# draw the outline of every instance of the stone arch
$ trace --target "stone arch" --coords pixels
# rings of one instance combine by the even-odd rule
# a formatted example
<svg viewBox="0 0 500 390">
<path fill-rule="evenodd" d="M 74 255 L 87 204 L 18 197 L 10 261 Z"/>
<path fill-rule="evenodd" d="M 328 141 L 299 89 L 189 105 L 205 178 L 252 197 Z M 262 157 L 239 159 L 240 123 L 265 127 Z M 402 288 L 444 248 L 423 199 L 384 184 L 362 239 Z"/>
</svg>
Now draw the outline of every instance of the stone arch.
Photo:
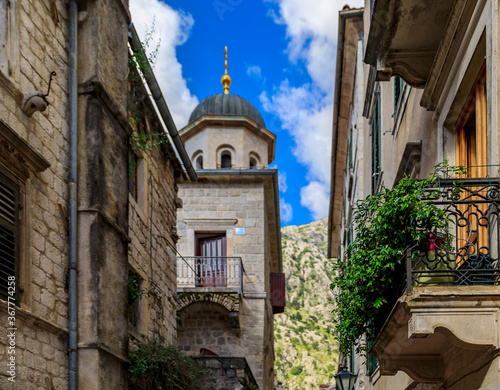
<svg viewBox="0 0 500 390">
<path fill-rule="evenodd" d="M 234 147 L 228 144 L 223 144 L 217 148 L 216 154 L 217 168 L 231 168 L 234 164 L 234 160 L 235 162 L 236 155 Z M 225 166 L 225 164 L 229 164 L 229 166 Z"/>
<path fill-rule="evenodd" d="M 251 168 L 255 168 L 263 166 L 261 161 L 262 161 L 260 157 L 257 153 L 252 151 L 252 152 L 249 153 L 248 161 L 249 159 L 249 167 Z"/>
<path fill-rule="evenodd" d="M 204 160 L 203 159 L 203 151 L 199 149 L 193 154 L 191 159 L 192 163 L 196 170 L 197 169 L 203 169 Z"/>
<path fill-rule="evenodd" d="M 217 304 L 223 307 L 230 312 L 239 312 L 239 299 L 237 295 L 225 294 L 218 293 L 212 292 L 208 293 L 178 293 L 178 302 L 177 311 L 180 312 L 181 311 L 190 305 L 197 302 L 209 302 Z"/>
</svg>

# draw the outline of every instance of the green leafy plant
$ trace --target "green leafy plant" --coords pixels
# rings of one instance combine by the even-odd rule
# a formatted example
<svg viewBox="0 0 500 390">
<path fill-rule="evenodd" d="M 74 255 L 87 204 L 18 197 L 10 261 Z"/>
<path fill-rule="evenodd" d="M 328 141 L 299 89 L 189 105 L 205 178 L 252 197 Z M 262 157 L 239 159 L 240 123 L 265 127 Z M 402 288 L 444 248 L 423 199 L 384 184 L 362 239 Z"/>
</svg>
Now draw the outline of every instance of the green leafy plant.
<svg viewBox="0 0 500 390">
<path fill-rule="evenodd" d="M 346 249 L 344 259 L 337 262 L 337 272 L 330 287 L 338 290 L 335 298 L 334 321 L 335 329 L 340 338 L 340 350 L 346 357 L 354 345 L 360 353 L 365 347 L 357 343 L 365 333 L 370 340 L 374 338 L 374 319 L 382 306 L 387 303 L 387 298 L 401 283 L 400 276 L 406 254 L 413 248 L 427 239 L 430 233 L 447 230 L 449 220 L 444 211 L 431 201 L 422 200 L 423 196 L 437 186 L 440 178 L 451 173 L 464 173 L 463 167 L 448 167 L 446 163 L 436 165 L 434 173 L 428 178 L 423 180 L 404 178 L 391 189 L 384 188 L 378 193 L 358 201 L 353 216 L 353 222 L 356 235 L 350 246 Z"/>
<path fill-rule="evenodd" d="M 140 344 L 137 348 L 129 352 L 129 361 L 130 359 L 129 374 L 133 381 L 140 381 L 143 386 L 146 390 L 196 390 L 203 388 L 203 384 L 207 382 L 207 377 L 211 371 L 202 368 L 196 360 L 183 354 L 176 346 L 164 346 L 157 340 L 147 340 L 145 344 Z"/>
<path fill-rule="evenodd" d="M 150 298 L 154 296 L 158 296 L 159 290 L 157 283 L 152 283 L 147 287 L 142 287 L 142 279 L 139 274 L 132 271 L 129 271 L 127 288 L 128 286 L 128 302 L 131 307 L 137 302 L 144 297 Z"/>
<path fill-rule="evenodd" d="M 128 76 L 131 81 L 136 81 L 140 80 L 140 73 L 144 76 L 148 76 L 146 63 L 148 62 L 153 69 L 156 62 L 161 44 L 161 37 L 158 38 L 153 49 L 149 50 L 150 46 L 154 43 L 156 30 L 155 17 L 154 17 L 150 28 L 146 27 L 145 37 L 142 43 L 143 49 L 136 51 L 131 51 L 129 57 L 129 74 Z"/>
</svg>

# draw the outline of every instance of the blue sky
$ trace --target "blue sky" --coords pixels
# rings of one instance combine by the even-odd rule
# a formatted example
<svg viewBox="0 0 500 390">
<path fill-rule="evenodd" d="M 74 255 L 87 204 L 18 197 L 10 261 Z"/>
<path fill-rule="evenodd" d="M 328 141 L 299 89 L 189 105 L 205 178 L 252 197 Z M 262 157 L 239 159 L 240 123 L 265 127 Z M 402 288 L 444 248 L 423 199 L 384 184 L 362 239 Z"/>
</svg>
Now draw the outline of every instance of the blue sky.
<svg viewBox="0 0 500 390">
<path fill-rule="evenodd" d="M 345 3 L 337 0 L 154 0 L 130 0 L 132 18 L 142 40 L 155 21 L 153 40 L 161 42 L 155 68 L 156 75 L 178 128 L 184 127 L 191 112 L 202 99 L 222 91 L 220 79 L 224 72 L 224 46 L 228 47 L 228 73 L 232 79 L 231 92 L 243 97 L 254 105 L 263 116 L 267 128 L 277 134 L 276 157 L 273 165 L 277 165 L 280 173 L 280 193 L 282 226 L 304 224 L 326 216 L 328 212 L 330 158 L 335 62 L 339 11 Z M 352 7 L 363 5 L 361 0 L 349 2 Z M 156 47 L 153 41 L 150 48 Z"/>
</svg>

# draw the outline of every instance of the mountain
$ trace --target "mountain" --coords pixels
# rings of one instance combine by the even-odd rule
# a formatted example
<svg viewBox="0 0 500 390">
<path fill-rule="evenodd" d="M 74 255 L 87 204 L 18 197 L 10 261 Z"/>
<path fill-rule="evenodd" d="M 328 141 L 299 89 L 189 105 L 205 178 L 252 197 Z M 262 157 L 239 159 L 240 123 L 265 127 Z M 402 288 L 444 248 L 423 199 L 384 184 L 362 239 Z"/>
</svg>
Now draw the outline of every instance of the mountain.
<svg viewBox="0 0 500 390">
<path fill-rule="evenodd" d="M 282 236 L 283 266 L 286 277 L 287 300 L 285 313 L 275 315 L 275 337 L 276 365 L 278 381 L 282 382 L 286 390 L 318 390 L 320 384 L 333 384 L 338 354 L 338 349 L 332 326 L 333 294 L 330 288 L 333 275 L 333 260 L 326 258 L 327 244 L 327 217 L 307 225 L 283 227 L 281 231 Z"/>
</svg>

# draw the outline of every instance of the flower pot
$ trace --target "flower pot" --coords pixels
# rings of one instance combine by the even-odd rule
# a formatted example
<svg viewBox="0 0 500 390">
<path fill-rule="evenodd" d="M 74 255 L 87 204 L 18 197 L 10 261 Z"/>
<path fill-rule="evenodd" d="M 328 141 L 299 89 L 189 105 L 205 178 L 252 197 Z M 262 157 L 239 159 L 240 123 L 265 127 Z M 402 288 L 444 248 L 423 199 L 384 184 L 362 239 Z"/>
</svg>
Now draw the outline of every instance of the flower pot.
<svg viewBox="0 0 500 390">
<path fill-rule="evenodd" d="M 444 250 L 430 250 L 427 252 L 419 252 L 412 262 L 413 286 L 425 286 L 448 285 L 453 285 L 455 280 L 455 273 L 457 256 L 454 254 L 448 253 Z"/>
</svg>

